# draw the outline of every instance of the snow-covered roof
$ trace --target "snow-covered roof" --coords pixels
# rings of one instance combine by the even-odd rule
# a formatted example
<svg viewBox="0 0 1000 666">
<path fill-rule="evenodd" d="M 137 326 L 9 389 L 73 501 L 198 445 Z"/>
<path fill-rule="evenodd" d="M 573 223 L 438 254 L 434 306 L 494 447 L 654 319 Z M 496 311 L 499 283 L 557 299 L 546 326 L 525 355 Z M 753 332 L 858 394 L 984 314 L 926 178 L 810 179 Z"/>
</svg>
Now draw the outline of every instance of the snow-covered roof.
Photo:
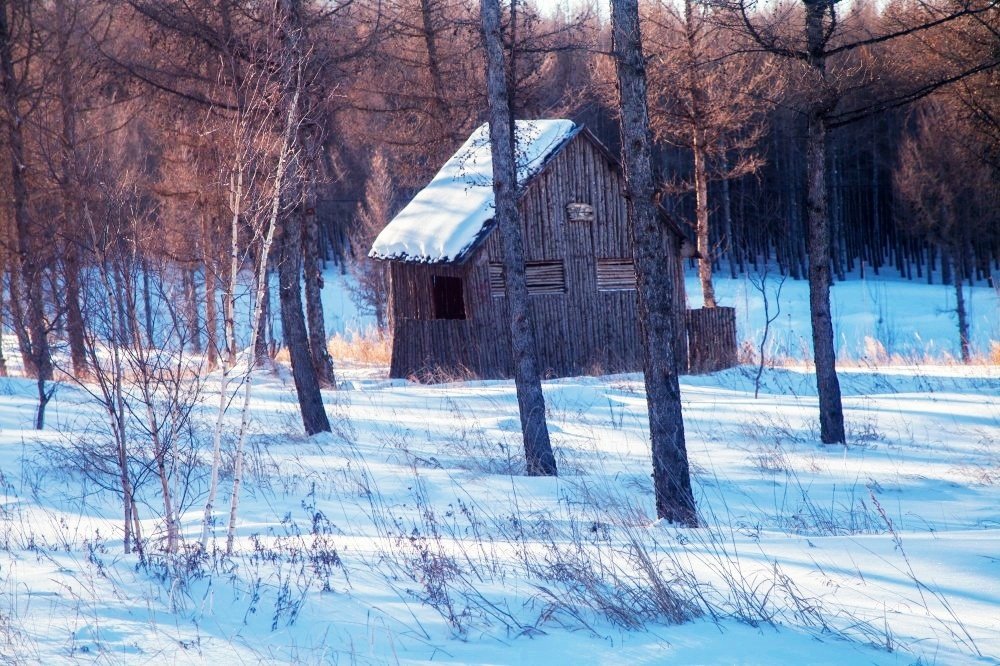
<svg viewBox="0 0 1000 666">
<path fill-rule="evenodd" d="M 461 262 L 491 227 L 489 223 L 494 216 L 493 176 L 488 124 L 484 124 L 476 130 L 435 176 L 383 230 L 376 239 L 369 254 L 371 258 L 430 263 Z M 518 183 L 522 186 L 542 169 L 548 160 L 582 129 L 569 120 L 517 120 L 515 124 L 517 171 Z"/>
</svg>

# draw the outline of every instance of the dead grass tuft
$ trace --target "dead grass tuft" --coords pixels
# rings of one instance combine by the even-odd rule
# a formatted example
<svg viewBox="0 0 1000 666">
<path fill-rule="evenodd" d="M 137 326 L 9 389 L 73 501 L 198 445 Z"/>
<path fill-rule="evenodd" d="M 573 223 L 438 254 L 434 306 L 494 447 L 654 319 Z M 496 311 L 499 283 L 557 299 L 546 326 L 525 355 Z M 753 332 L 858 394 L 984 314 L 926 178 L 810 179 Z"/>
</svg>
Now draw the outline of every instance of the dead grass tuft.
<svg viewBox="0 0 1000 666">
<path fill-rule="evenodd" d="M 355 332 L 348 334 L 337 334 L 328 339 L 327 349 L 336 364 L 341 365 L 346 364 L 370 366 L 388 366 L 391 360 L 392 336 L 372 328 L 363 332 Z M 286 365 L 290 363 L 290 355 L 287 347 L 281 347 L 277 352 L 274 358 L 275 362 Z"/>
<path fill-rule="evenodd" d="M 929 348 L 923 352 L 899 353 L 890 353 L 883 342 L 875 337 L 865 336 L 863 349 L 859 355 L 838 354 L 837 361 L 838 367 L 872 369 L 923 365 L 942 366 L 962 366 L 961 359 L 945 351 Z M 803 348 L 799 354 L 777 353 L 768 353 L 766 367 L 771 368 L 793 368 L 812 365 L 811 350 Z M 968 366 L 1000 366 L 1000 341 L 990 339 L 988 350 L 972 353 Z M 751 340 L 745 340 L 740 346 L 738 359 L 741 364 L 756 364 L 759 358 Z"/>
<path fill-rule="evenodd" d="M 372 328 L 362 332 L 357 332 L 347 335 L 337 334 L 328 340 L 327 349 L 336 362 L 366 365 L 388 366 L 391 361 L 392 337 L 386 332 Z"/>
</svg>

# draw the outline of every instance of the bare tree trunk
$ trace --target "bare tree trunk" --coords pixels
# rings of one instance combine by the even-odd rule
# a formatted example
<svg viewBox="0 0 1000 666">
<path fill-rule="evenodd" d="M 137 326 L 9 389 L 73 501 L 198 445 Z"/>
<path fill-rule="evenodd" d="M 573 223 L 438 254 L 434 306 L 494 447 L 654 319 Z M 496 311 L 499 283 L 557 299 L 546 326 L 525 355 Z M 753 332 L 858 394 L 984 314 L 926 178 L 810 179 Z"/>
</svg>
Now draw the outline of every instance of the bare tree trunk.
<svg viewBox="0 0 1000 666">
<path fill-rule="evenodd" d="M 314 189 L 311 183 L 307 183 L 303 219 L 304 232 L 302 242 L 304 262 L 303 276 L 305 283 L 306 307 L 310 351 L 315 372 L 320 385 L 325 388 L 336 388 L 336 383 L 333 362 L 328 350 L 322 301 L 323 280 L 318 252 L 320 240 L 316 214 Z"/>
<path fill-rule="evenodd" d="M 277 162 L 270 209 L 263 235 L 255 277 L 255 290 L 254 309 L 250 324 L 251 335 L 250 350 L 255 356 L 270 288 L 268 277 L 270 253 L 278 224 L 286 175 L 293 157 L 293 141 L 299 121 L 299 103 L 303 85 L 301 54 L 294 48 L 294 60 L 285 61 L 282 99 L 288 100 L 286 116 Z M 249 362 L 243 380 L 243 401 L 240 427 L 237 435 L 226 550 L 227 554 L 232 554 L 234 545 L 244 461 L 243 451 L 249 420 L 254 364 Z M 207 545 L 207 527 L 210 517 L 211 503 L 206 508 L 203 545 Z M 295 266 L 295 283 L 299 269 Z M 301 304 L 299 304 L 299 315 L 301 319 Z M 325 410 L 322 415 L 325 420 Z"/>
<path fill-rule="evenodd" d="M 420 0 L 422 28 L 422 35 L 427 53 L 428 61 L 428 70 L 430 74 L 433 88 L 433 101 L 438 122 L 447 122 L 447 110 L 445 106 L 445 89 L 440 66 L 440 58 L 437 45 L 437 38 L 433 23 L 431 0 Z"/>
<path fill-rule="evenodd" d="M 942 264 L 950 264 L 950 275 L 955 292 L 956 300 L 956 310 L 960 341 L 960 356 L 963 364 L 968 364 L 971 359 L 969 337 L 969 326 L 963 288 L 963 271 L 960 261 L 955 260 L 958 253 L 950 247 L 942 247 Z"/>
<path fill-rule="evenodd" d="M 216 273 L 214 263 L 204 263 L 205 279 L 205 322 L 206 344 L 206 366 L 210 372 L 218 366 L 218 342 Z"/>
<path fill-rule="evenodd" d="M 621 136 L 628 215 L 632 227 L 634 260 L 637 274 L 640 329 L 644 339 L 644 375 L 649 415 L 657 517 L 686 526 L 697 526 L 698 521 L 692 491 L 686 447 L 676 360 L 674 356 L 675 323 L 673 297 L 674 277 L 662 255 L 664 230 L 658 221 L 651 158 L 652 140 L 649 125 L 645 67 L 640 34 L 637 0 L 612 0 L 611 7 L 613 47 L 618 79 Z"/>
<path fill-rule="evenodd" d="M 0 262 L 0 377 L 8 377 L 8 372 L 6 358 L 3 352 L 4 304 L 4 281 L 3 277 L 5 273 L 5 268 Z M 0 261 L 1 263 L 5 255 L 0 249 Z"/>
<path fill-rule="evenodd" d="M 206 351 L 206 366 L 209 371 L 214 370 L 218 364 L 219 347 L 218 340 L 217 275 L 218 264 L 213 253 L 215 249 L 214 236 L 212 232 L 214 225 L 210 224 L 208 216 L 202 216 L 202 263 L 204 272 L 205 294 L 205 317 Z"/>
<path fill-rule="evenodd" d="M 186 265 L 182 270 L 182 282 L 184 294 L 186 319 L 192 351 L 196 354 L 202 353 L 200 313 L 198 302 L 197 285 L 195 277 L 195 268 Z"/>
<path fill-rule="evenodd" d="M 282 223 L 278 262 L 280 308 L 283 337 L 289 352 L 294 380 L 304 427 L 308 435 L 330 431 L 330 426 L 323 403 L 318 379 L 313 363 L 302 305 L 300 277 L 301 273 L 301 219 L 296 210 L 284 216 Z"/>
<path fill-rule="evenodd" d="M 61 189 L 63 214 L 65 299 L 66 303 L 66 327 L 74 376 L 78 378 L 86 377 L 88 370 L 84 334 L 85 329 L 80 302 L 80 252 L 74 232 L 79 220 L 79 170 L 78 166 L 76 102 L 73 91 L 71 62 L 67 62 L 68 54 L 69 27 L 64 12 L 63 3 L 57 3 L 56 7 L 61 39 L 60 50 L 63 60 L 60 64 L 60 103 L 62 115 L 62 138 L 63 146 L 61 163 L 62 175 Z"/>
<path fill-rule="evenodd" d="M 17 336 L 21 345 L 27 343 L 27 348 L 22 348 L 30 362 L 25 364 L 25 371 L 44 381 L 52 379 L 52 364 L 44 306 L 43 273 L 39 253 L 32 243 L 34 227 L 30 212 L 23 130 L 24 122 L 21 112 L 11 33 L 8 19 L 11 12 L 8 0 L 0 0 L 0 86 L 6 119 L 6 139 L 10 162 L 10 195 L 13 206 L 14 229 L 16 241 L 15 263 L 17 279 L 12 269 L 12 288 L 19 278 L 22 283 L 26 318 L 14 322 L 15 329 L 25 327 L 26 335 Z"/>
<path fill-rule="evenodd" d="M 736 253 L 742 253 L 743 248 L 735 240 L 733 235 L 731 189 L 730 178 L 723 178 L 721 182 L 721 194 L 723 230 L 726 240 L 726 249 L 731 279 L 737 278 L 737 262 Z M 742 266 L 742 259 L 740 263 Z"/>
<path fill-rule="evenodd" d="M 697 42 L 697 29 L 692 0 L 684 0 L 684 25 L 687 50 L 687 83 L 690 107 L 690 116 L 691 146 L 693 158 L 696 222 L 696 241 L 698 253 L 698 273 L 703 293 L 704 307 L 713 308 L 717 306 L 712 278 L 714 255 L 710 244 L 709 223 L 707 147 L 704 132 L 704 111 L 702 83 L 698 78 L 703 75 L 698 66 L 699 46 Z"/>
<path fill-rule="evenodd" d="M 38 372 L 33 356 L 30 338 L 27 330 L 23 324 L 25 318 L 20 275 L 17 267 L 19 263 L 14 256 L 7 274 L 10 296 L 9 306 L 11 315 L 11 322 L 18 344 L 19 352 L 21 357 L 24 375 L 30 377 L 37 376 Z"/>
<path fill-rule="evenodd" d="M 713 254 L 710 242 L 709 228 L 708 193 L 708 178 L 704 145 L 699 130 L 695 129 L 693 142 L 695 190 L 696 198 L 696 227 L 697 249 L 699 254 L 698 263 L 698 272 L 703 293 L 704 307 L 713 308 L 717 306 L 712 278 L 713 266 Z"/>
<path fill-rule="evenodd" d="M 145 258 L 140 258 L 140 268 L 142 275 L 142 292 L 146 338 L 150 346 L 154 346 L 155 334 L 154 329 L 155 325 L 152 300 L 152 290 L 149 265 Z M 131 337 L 134 327 L 138 325 L 135 318 L 126 318 L 123 313 L 121 317 L 123 321 L 122 330 L 123 339 Z M 125 302 L 119 288 L 118 295 L 120 304 Z M 120 286 L 120 279 L 117 284 Z"/>
<path fill-rule="evenodd" d="M 254 364 L 258 367 L 266 367 L 271 359 L 270 347 L 271 297 L 270 277 L 271 269 L 268 261 L 265 265 L 263 280 L 264 288 L 261 299 L 261 315 L 256 323 L 253 349 L 254 357 Z"/>
<path fill-rule="evenodd" d="M 819 96 L 809 111 L 806 144 L 806 197 L 808 234 L 810 311 L 820 417 L 821 439 L 823 443 L 846 443 L 846 438 L 840 385 L 836 370 L 835 346 L 830 303 L 830 238 L 826 166 L 826 117 L 833 104 L 826 88 L 824 47 L 825 43 L 824 16 L 829 7 L 828 3 L 811 0 L 806 3 L 806 29 L 809 48 L 809 63 L 824 86 L 814 94 Z"/>
<path fill-rule="evenodd" d="M 557 467 L 550 443 L 546 420 L 544 396 L 542 390 L 525 276 L 524 254 L 517 203 L 518 186 L 516 177 L 514 123 L 510 108 L 510 93 L 507 82 L 499 0 L 481 0 L 482 30 L 486 55 L 491 147 L 495 204 L 504 257 L 505 288 L 511 319 L 510 325 L 515 381 L 528 475 L 557 475 Z"/>
<path fill-rule="evenodd" d="M 65 270 L 67 333 L 74 376 L 81 378 L 86 377 L 89 371 L 86 354 L 84 335 L 85 327 L 80 302 L 81 293 L 79 249 L 71 239 L 66 245 Z"/>
</svg>

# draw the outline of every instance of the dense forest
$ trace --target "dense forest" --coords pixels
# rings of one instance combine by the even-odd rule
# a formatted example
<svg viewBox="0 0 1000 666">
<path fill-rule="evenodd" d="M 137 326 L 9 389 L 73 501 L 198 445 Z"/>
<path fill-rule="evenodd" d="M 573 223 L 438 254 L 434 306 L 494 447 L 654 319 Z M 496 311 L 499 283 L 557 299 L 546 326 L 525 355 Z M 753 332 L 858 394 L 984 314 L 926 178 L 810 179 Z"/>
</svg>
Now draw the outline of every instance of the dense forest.
<svg viewBox="0 0 1000 666">
<path fill-rule="evenodd" d="M 209 369 L 234 361 L 237 345 L 236 296 L 247 275 L 276 273 L 281 303 L 272 304 L 261 288 L 252 341 L 262 358 L 269 350 L 268 310 L 279 307 L 285 339 L 304 340 L 295 380 L 328 386 L 335 381 L 323 323 L 321 266 L 330 261 L 356 273 L 371 307 L 384 319 L 384 275 L 363 259 L 375 234 L 487 115 L 484 49 L 477 4 L 456 0 L 314 2 L 307 0 L 71 0 L 55 2 L 0 2 L 0 121 L 3 301 L 4 326 L 15 333 L 25 372 L 39 378 L 40 399 L 54 370 L 53 348 L 66 348 L 67 372 L 85 378 L 97 362 L 96 339 L 164 336 L 206 357 Z M 889 273 L 911 279 L 954 283 L 986 281 L 1000 264 L 1000 8 L 991 0 L 754 3 L 747 0 L 640 2 L 657 199 L 697 241 L 707 304 L 712 302 L 711 272 L 753 273 L 769 263 L 794 279 L 808 274 L 809 214 L 817 204 L 806 185 L 816 172 L 806 145 L 814 120 L 821 118 L 826 142 L 821 163 L 832 278 Z M 501 15 L 512 113 L 519 118 L 567 117 L 585 125 L 617 155 L 620 145 L 610 20 L 602 7 L 561 10 L 513 1 Z M 170 294 L 167 328 L 158 323 L 157 294 Z"/>
</svg>

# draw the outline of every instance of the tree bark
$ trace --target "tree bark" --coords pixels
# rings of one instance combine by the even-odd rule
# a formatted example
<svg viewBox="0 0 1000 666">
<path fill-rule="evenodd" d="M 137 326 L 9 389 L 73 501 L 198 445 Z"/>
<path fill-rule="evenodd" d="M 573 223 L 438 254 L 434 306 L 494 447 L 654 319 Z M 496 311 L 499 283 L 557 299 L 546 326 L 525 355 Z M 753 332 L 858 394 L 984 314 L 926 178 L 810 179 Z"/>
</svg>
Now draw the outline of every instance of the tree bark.
<svg viewBox="0 0 1000 666">
<path fill-rule="evenodd" d="M 809 111 L 806 142 L 806 191 L 809 269 L 810 313 L 820 416 L 821 437 L 822 443 L 846 443 L 840 384 L 836 371 L 836 359 L 830 301 L 830 239 L 826 166 L 826 118 L 834 103 L 826 85 L 824 16 L 830 4 L 819 0 L 807 0 L 806 5 L 806 30 L 809 49 L 809 63 L 822 84 Z"/>
<path fill-rule="evenodd" d="M 261 312 L 256 324 L 256 333 L 253 347 L 254 361 L 255 367 L 265 367 L 271 361 L 270 347 L 271 315 L 271 288 L 270 277 L 271 273 L 270 260 L 264 264 L 263 277 L 263 290 L 261 294 L 260 308 Z"/>
<path fill-rule="evenodd" d="M 686 526 L 697 526 L 697 516 L 690 479 L 674 347 L 675 323 L 673 298 L 674 276 L 662 256 L 664 231 L 659 223 L 656 209 L 651 154 L 652 141 L 649 125 L 646 76 L 639 24 L 637 0 L 612 0 L 611 9 L 613 47 L 617 73 L 620 111 L 620 124 L 628 215 L 632 228 L 634 261 L 637 275 L 640 330 L 644 339 L 644 375 L 649 415 L 655 497 L 658 518 Z"/>
<path fill-rule="evenodd" d="M 499 0 L 481 0 L 483 38 L 486 54 L 491 148 L 496 216 L 503 247 L 506 296 L 510 310 L 510 325 L 515 381 L 526 460 L 526 470 L 529 475 L 557 475 L 557 467 L 551 446 L 546 420 L 544 397 L 539 374 L 536 348 L 526 286 L 523 243 L 517 201 L 514 124 L 511 111 L 502 34 Z"/>
<path fill-rule="evenodd" d="M 182 268 L 182 280 L 185 302 L 185 313 L 192 351 L 196 354 L 201 354 L 203 350 L 201 339 L 201 333 L 200 310 L 198 302 L 197 284 L 194 267 L 187 266 Z"/>
<path fill-rule="evenodd" d="M 713 308 L 717 306 L 712 278 L 713 268 L 713 253 L 710 243 L 708 205 L 708 178 L 704 145 L 699 131 L 695 128 L 693 144 L 695 189 L 696 199 L 696 227 L 697 249 L 699 254 L 698 263 L 698 272 L 703 293 L 704 307 Z"/>
<path fill-rule="evenodd" d="M 210 371 L 214 370 L 218 364 L 219 347 L 218 334 L 217 280 L 218 276 L 218 263 L 215 258 L 214 252 L 217 248 L 215 242 L 214 226 L 208 215 L 202 215 L 202 264 L 204 272 L 205 293 L 204 297 L 205 302 L 206 367 Z"/>
<path fill-rule="evenodd" d="M 80 302 L 81 294 L 79 249 L 71 239 L 66 245 L 65 268 L 67 335 L 70 347 L 71 360 L 74 376 L 78 378 L 85 378 L 89 372 L 89 365 L 87 361 L 85 338 L 85 327 Z"/>
<path fill-rule="evenodd" d="M 4 291 L 2 279 L 6 269 L 0 264 L 0 377 L 8 377 L 8 372 L 6 358 L 3 352 L 3 334 L 4 318 L 3 314 L 4 310 Z M 3 253 L 0 249 L 0 262 L 3 260 Z"/>
<path fill-rule="evenodd" d="M 712 278 L 714 256 L 710 244 L 708 194 L 708 173 L 706 140 L 704 134 L 704 110 L 702 82 L 697 78 L 703 74 L 699 71 L 699 49 L 696 22 L 692 0 L 684 0 L 684 26 L 687 50 L 686 57 L 687 74 L 686 83 L 688 90 L 690 109 L 691 148 L 693 156 L 693 168 L 695 197 L 696 241 L 698 253 L 698 272 L 703 294 L 704 307 L 713 308 L 717 306 Z"/>
<path fill-rule="evenodd" d="M 738 243 L 734 237 L 732 218 L 731 187 L 730 178 L 723 178 L 721 182 L 721 207 L 723 226 L 723 230 L 726 240 L 726 251 L 730 272 L 731 279 L 736 279 L 737 275 L 737 253 L 742 254 L 743 249 L 740 243 Z M 740 264 L 742 267 L 742 259 L 740 259 Z"/>
<path fill-rule="evenodd" d="M 64 3 L 55 3 L 59 34 L 59 87 L 62 128 L 62 147 L 60 163 L 63 229 L 64 275 L 66 311 L 66 329 L 73 372 L 76 379 L 87 376 L 89 369 L 86 352 L 85 329 L 81 307 L 80 262 L 80 251 L 74 231 L 80 219 L 79 209 L 81 190 L 79 160 L 77 140 L 77 109 L 73 83 L 72 55 L 69 46 L 71 28 L 66 17 Z"/>
<path fill-rule="evenodd" d="M 421 17 L 423 37 L 428 60 L 428 69 L 431 79 L 433 95 L 433 102 L 438 122 L 447 122 L 447 116 L 446 99 L 444 81 L 440 66 L 440 57 L 437 44 L 437 37 L 433 22 L 431 0 L 420 0 Z"/>
<path fill-rule="evenodd" d="M 314 187 L 309 178 L 311 174 L 307 174 L 304 186 L 304 194 L 302 222 L 303 226 L 302 248 L 304 259 L 304 267 L 303 278 L 305 282 L 306 310 L 310 351 L 315 372 L 320 385 L 325 388 L 336 388 L 336 383 L 333 362 L 328 350 L 322 299 L 323 278 L 320 266 L 319 249 L 320 238 L 316 214 L 316 199 Z M 302 150 L 307 153 L 305 162 L 312 173 L 315 169 L 315 162 L 309 158 L 308 151 L 312 150 L 311 146 L 303 145 Z"/>
<path fill-rule="evenodd" d="M 34 227 L 30 212 L 23 130 L 24 119 L 21 112 L 9 19 L 12 10 L 7 0 L 0 0 L 0 86 L 6 119 L 6 137 L 10 163 L 10 194 L 13 207 L 14 229 L 16 240 L 15 262 L 16 270 L 11 270 L 12 307 L 21 308 L 23 298 L 25 309 L 22 313 L 25 318 L 15 318 L 14 328 L 24 330 L 17 335 L 25 361 L 25 373 L 46 381 L 52 379 L 52 365 L 44 303 L 42 268 L 39 253 L 32 243 Z M 14 290 L 17 281 L 22 283 Z"/>
<path fill-rule="evenodd" d="M 301 252 L 301 217 L 293 211 L 283 217 L 278 262 L 280 307 L 283 336 L 290 355 L 293 376 L 305 431 L 310 435 L 331 430 L 322 399 L 319 382 L 313 364 L 302 306 L 300 276 L 302 271 Z"/>
<path fill-rule="evenodd" d="M 951 276 L 956 298 L 956 306 L 960 343 L 960 357 L 963 364 L 968 364 L 971 359 L 969 339 L 969 327 L 963 287 L 963 272 L 960 260 L 955 258 L 961 253 L 956 252 L 951 248 L 943 248 L 942 253 L 944 261 L 951 265 Z"/>
</svg>

